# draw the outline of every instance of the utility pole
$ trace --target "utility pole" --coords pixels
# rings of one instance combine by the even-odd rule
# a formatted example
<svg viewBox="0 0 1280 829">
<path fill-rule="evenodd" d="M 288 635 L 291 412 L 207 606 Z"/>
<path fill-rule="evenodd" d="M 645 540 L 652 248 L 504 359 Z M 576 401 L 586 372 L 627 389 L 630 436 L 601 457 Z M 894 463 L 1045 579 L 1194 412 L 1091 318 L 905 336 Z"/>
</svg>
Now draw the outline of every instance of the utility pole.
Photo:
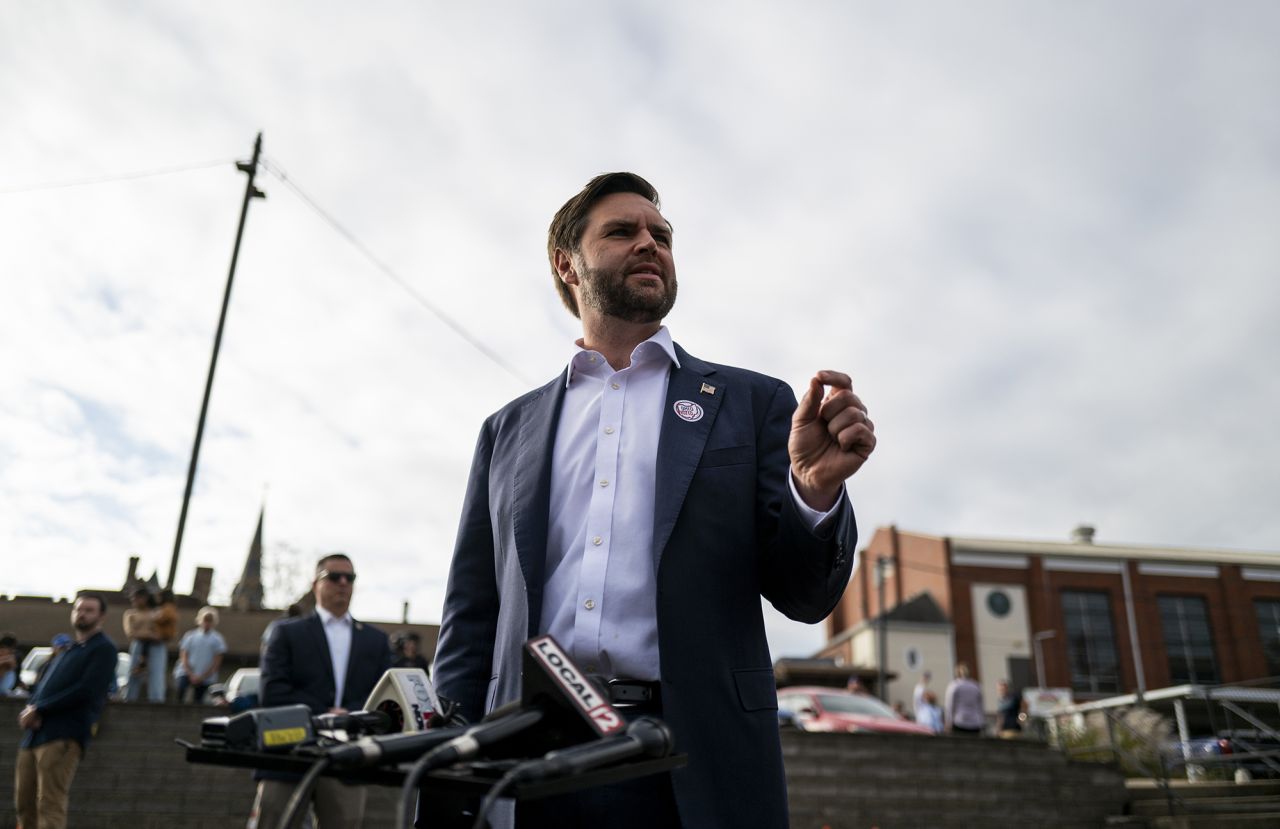
<svg viewBox="0 0 1280 829">
<path fill-rule="evenodd" d="M 876 561 L 875 579 L 878 592 L 879 615 L 878 624 L 878 650 L 877 665 L 878 669 L 877 688 L 877 694 L 881 700 L 887 703 L 887 670 L 886 666 L 887 654 L 887 616 L 885 606 L 885 592 L 886 572 L 889 561 L 888 556 L 880 555 Z"/>
<path fill-rule="evenodd" d="M 211 393 L 237 262 L 250 201 L 255 198 L 265 198 L 265 194 L 255 186 L 255 179 L 261 154 L 262 133 L 258 132 L 250 162 L 236 162 L 237 169 L 248 176 L 224 295 L 194 441 L 166 587 L 173 590 L 186 520 L 194 482 Z"/>
</svg>

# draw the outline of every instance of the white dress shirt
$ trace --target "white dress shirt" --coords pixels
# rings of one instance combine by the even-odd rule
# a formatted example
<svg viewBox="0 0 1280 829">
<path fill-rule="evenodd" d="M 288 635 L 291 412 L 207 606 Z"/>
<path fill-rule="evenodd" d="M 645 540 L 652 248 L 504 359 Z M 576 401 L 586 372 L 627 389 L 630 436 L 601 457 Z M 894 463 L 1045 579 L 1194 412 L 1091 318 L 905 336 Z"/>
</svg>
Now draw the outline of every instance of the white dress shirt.
<svg viewBox="0 0 1280 829">
<path fill-rule="evenodd" d="M 660 679 L 656 602 L 657 575 L 652 547 L 657 454 L 670 370 L 680 364 L 666 326 L 633 350 L 629 367 L 616 372 L 599 352 L 580 349 L 569 362 L 566 388 L 553 448 L 545 578 L 539 632 L 552 635 L 584 671 L 602 676 L 649 680 Z M 814 511 L 801 501 L 791 480 L 791 491 L 800 513 L 812 529 L 835 512 Z"/>
<path fill-rule="evenodd" d="M 345 685 L 345 681 L 351 650 L 353 621 L 349 612 L 339 617 L 317 605 L 316 611 L 322 623 L 330 654 L 335 682 L 335 695 L 333 707 L 341 709 Z"/>
</svg>

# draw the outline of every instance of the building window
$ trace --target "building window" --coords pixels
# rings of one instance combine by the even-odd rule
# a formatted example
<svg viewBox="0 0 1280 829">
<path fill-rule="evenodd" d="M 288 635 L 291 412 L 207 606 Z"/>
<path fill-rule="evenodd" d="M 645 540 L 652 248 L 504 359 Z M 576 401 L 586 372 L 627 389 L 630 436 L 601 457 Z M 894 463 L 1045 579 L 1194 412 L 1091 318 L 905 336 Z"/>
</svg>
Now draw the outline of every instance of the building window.
<svg viewBox="0 0 1280 829">
<path fill-rule="evenodd" d="M 1157 596 L 1163 627 L 1165 644 L 1170 668 L 1171 682 L 1176 683 L 1212 684 L 1220 681 L 1216 663 L 1206 603 L 1202 597 L 1168 596 Z"/>
<path fill-rule="evenodd" d="M 1255 609 L 1259 630 L 1259 636 L 1267 667 L 1267 671 L 1270 676 L 1280 675 L 1280 600 L 1259 600 L 1254 601 Z"/>
<path fill-rule="evenodd" d="M 1116 693 L 1120 691 L 1118 660 L 1113 629 L 1109 595 L 1103 592 L 1064 591 L 1061 595 L 1066 635 L 1066 644 L 1072 691 L 1088 693 Z"/>
</svg>

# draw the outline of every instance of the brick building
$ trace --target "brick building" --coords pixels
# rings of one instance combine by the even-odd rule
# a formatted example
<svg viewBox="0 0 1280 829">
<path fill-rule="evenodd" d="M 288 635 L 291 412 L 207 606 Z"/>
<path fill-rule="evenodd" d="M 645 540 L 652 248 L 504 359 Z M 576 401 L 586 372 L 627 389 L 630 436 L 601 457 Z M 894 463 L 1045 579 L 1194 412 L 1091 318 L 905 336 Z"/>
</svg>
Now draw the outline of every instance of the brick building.
<svg viewBox="0 0 1280 829">
<path fill-rule="evenodd" d="M 988 708 L 994 708 L 996 680 L 1008 677 L 1015 686 L 1069 687 L 1078 701 L 1187 683 L 1214 684 L 1280 678 L 1280 553 L 1096 544 L 1092 527 L 1078 527 L 1068 542 L 941 537 L 881 527 L 865 549 L 844 598 L 826 621 L 828 644 L 817 654 L 851 666 L 879 665 L 881 612 L 885 613 L 885 665 L 898 679 L 888 684 L 888 700 L 910 703 L 911 689 L 924 669 L 933 672 L 933 689 L 940 693 L 958 660 L 968 663 L 983 688 Z M 883 577 L 883 589 L 875 576 L 878 565 Z"/>
</svg>

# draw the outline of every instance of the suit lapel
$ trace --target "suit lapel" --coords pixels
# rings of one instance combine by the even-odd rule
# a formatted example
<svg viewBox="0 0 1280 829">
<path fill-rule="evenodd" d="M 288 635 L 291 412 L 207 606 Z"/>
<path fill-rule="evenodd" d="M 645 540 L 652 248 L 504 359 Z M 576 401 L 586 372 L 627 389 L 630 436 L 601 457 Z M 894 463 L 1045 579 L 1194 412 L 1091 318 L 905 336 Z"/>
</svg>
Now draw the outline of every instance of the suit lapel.
<svg viewBox="0 0 1280 829">
<path fill-rule="evenodd" d="M 545 566 L 552 459 L 558 417 L 565 392 L 566 372 L 543 388 L 525 404 L 520 422 L 517 456 L 513 477 L 513 531 L 517 554 L 527 589 L 530 636 L 536 630 L 540 617 Z"/>
<path fill-rule="evenodd" d="M 672 368 L 662 418 L 655 473 L 655 509 L 653 539 L 655 571 L 675 524 L 725 393 L 724 383 L 717 380 L 715 393 L 705 394 L 702 389 L 705 378 L 715 373 L 714 367 L 687 354 L 680 346 L 675 345 L 681 368 Z M 702 409 L 702 416 L 692 422 L 676 414 L 675 407 L 679 401 L 692 402 Z"/>
<path fill-rule="evenodd" d="M 308 634 L 312 640 L 312 647 L 323 656 L 322 662 L 325 673 L 329 677 L 332 688 L 336 689 L 337 685 L 332 666 L 333 662 L 331 653 L 324 630 L 323 622 L 318 612 L 312 614 L 311 622 L 307 625 Z"/>
</svg>

